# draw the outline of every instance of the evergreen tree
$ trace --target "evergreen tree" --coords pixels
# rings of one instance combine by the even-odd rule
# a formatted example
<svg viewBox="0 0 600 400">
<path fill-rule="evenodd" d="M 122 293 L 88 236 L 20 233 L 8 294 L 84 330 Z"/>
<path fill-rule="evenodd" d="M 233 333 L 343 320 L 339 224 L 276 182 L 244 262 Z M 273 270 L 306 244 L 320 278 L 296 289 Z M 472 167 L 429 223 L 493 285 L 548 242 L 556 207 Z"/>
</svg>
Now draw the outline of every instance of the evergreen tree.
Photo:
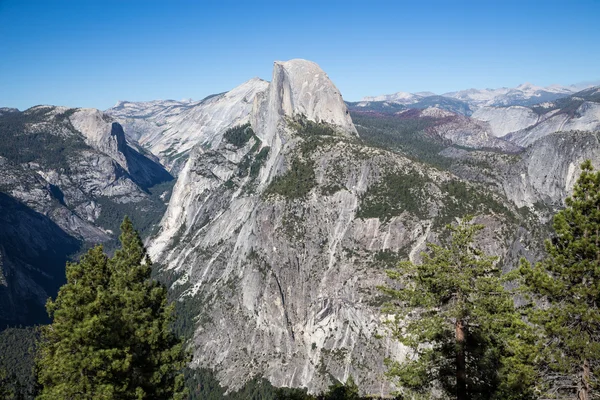
<svg viewBox="0 0 600 400">
<path fill-rule="evenodd" d="M 451 239 L 444 245 L 428 244 L 429 252 L 422 254 L 422 264 L 402 261 L 396 269 L 387 271 L 389 277 L 396 282 L 394 287 L 380 288 L 393 299 L 384 310 L 392 314 L 389 323 L 392 335 L 413 351 L 404 362 L 388 361 L 388 374 L 401 389 L 405 397 L 418 398 L 436 396 L 464 399 L 527 398 L 532 394 L 527 390 L 533 379 L 533 370 L 527 363 L 531 346 L 522 338 L 529 336 L 527 326 L 515 311 L 512 296 L 504 289 L 496 258 L 488 256 L 473 244 L 475 236 L 484 226 L 471 223 L 473 217 L 467 217 L 457 226 L 447 226 L 451 231 Z"/>
<path fill-rule="evenodd" d="M 7 372 L 4 368 L 0 368 L 0 398 L 3 399 L 12 399 L 14 395 L 14 393 L 10 387 L 9 377 Z"/>
<path fill-rule="evenodd" d="M 555 215 L 553 225 L 555 236 L 546 242 L 547 258 L 533 266 L 523 259 L 519 270 L 522 284 L 521 289 L 531 300 L 528 311 L 529 320 L 541 328 L 542 334 L 538 342 L 537 369 L 546 384 L 543 389 L 553 395 L 577 395 L 578 400 L 587 400 L 600 397 L 598 390 L 598 365 L 600 358 L 600 172 L 595 172 L 589 160 L 581 165 L 582 172 L 574 188 L 573 196 L 566 199 L 566 208 Z"/>
<path fill-rule="evenodd" d="M 107 258 L 101 246 L 94 247 L 76 263 L 66 264 L 67 283 L 61 288 L 55 301 L 49 301 L 47 307 L 53 322 L 43 330 L 37 361 L 38 379 L 42 388 L 38 399 L 156 399 L 183 398 L 182 386 L 184 378 L 180 373 L 187 360 L 180 340 L 171 333 L 169 324 L 173 321 L 172 307 L 167 304 L 165 287 L 150 279 L 151 265 L 138 233 L 134 230 L 131 221 L 126 217 L 121 227 L 121 249 L 117 250 L 113 258 Z"/>
</svg>

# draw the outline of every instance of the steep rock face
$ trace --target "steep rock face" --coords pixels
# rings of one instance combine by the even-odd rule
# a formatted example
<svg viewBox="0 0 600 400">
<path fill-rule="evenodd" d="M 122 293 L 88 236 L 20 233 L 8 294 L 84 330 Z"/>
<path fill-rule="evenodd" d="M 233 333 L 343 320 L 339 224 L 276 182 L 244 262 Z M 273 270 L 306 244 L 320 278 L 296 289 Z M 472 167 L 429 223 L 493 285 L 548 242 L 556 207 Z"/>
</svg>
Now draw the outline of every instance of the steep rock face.
<svg viewBox="0 0 600 400">
<path fill-rule="evenodd" d="M 589 131 L 595 131 L 600 130 L 600 103 L 594 102 L 584 102 L 573 112 L 560 112 L 564 110 L 553 110 L 542 116 L 540 122 L 533 126 L 508 134 L 506 139 L 522 146 L 526 146 L 530 145 L 539 139 L 555 132 L 576 130 Z"/>
<path fill-rule="evenodd" d="M 162 163 L 176 174 L 183 165 L 189 152 L 197 143 L 208 147 L 215 147 L 219 145 L 223 132 L 232 127 L 247 123 L 252 109 L 255 96 L 267 89 L 268 83 L 258 78 L 254 78 L 228 92 L 210 97 L 198 102 L 157 101 L 149 102 L 120 102 L 106 112 L 116 118 L 124 127 L 126 132 L 143 147 L 158 157 Z"/>
<path fill-rule="evenodd" d="M 243 152 L 214 151 L 190 159 L 179 179 L 186 178 L 176 188 L 163 227 L 164 231 L 150 248 L 151 255 L 170 270 L 181 274 L 171 288 L 197 304 L 194 365 L 215 368 L 222 383 L 235 388 L 240 386 L 250 375 L 261 374 L 277 386 L 302 386 L 321 391 L 329 384 L 326 372 L 343 381 L 352 375 L 368 393 L 386 393 L 391 389 L 382 377 L 384 356 L 401 359 L 405 353 L 397 343 L 376 339 L 381 319 L 376 286 L 384 281 L 382 261 L 387 253 L 395 261 L 400 253 L 414 259 L 445 222 L 451 221 L 444 211 L 464 199 L 452 199 L 447 190 L 453 179 L 450 175 L 423 168 L 404 158 L 384 151 L 365 148 L 346 139 L 326 137 L 322 139 L 291 139 L 279 155 L 283 170 L 264 190 L 248 181 L 250 177 L 239 178 L 241 165 L 234 162 Z M 488 250 L 507 259 L 512 240 L 508 221 L 497 217 L 486 217 Z M 391 186 L 395 178 L 406 187 L 406 199 L 391 187 L 390 204 L 398 210 L 387 216 L 377 209 L 378 190 Z M 296 197 L 297 181 L 284 184 L 297 169 L 304 170 L 308 164 L 314 171 L 314 187 L 301 197 Z M 507 233 L 498 246 L 492 239 L 496 231 Z M 301 148 L 314 147 L 316 151 L 303 155 Z M 305 166 L 294 164 L 302 155 Z"/>
<path fill-rule="evenodd" d="M 551 213 L 564 206 L 565 198 L 572 194 L 572 189 L 581 172 L 579 167 L 584 160 L 590 159 L 596 168 L 600 167 L 600 145 L 598 133 L 584 132 L 558 132 L 547 135 L 535 142 L 520 155 L 510 155 L 477 151 L 472 152 L 449 148 L 443 151 L 441 155 L 457 160 L 450 169 L 457 175 L 469 180 L 485 183 L 489 189 L 494 189 L 503 194 L 518 207 L 526 207 L 536 211 L 542 219 L 547 219 Z"/>
<path fill-rule="evenodd" d="M 356 130 L 353 124 L 347 108 L 339 91 L 320 67 L 316 63 L 306 60 L 297 59 L 284 62 L 275 62 L 272 81 L 270 85 L 270 92 L 272 96 L 274 90 L 279 92 L 281 103 L 281 110 L 287 117 L 294 117 L 299 114 L 304 116 L 310 121 L 325 123 L 341 128 L 342 133 L 356 134 Z"/>
<path fill-rule="evenodd" d="M 564 199 L 571 194 L 574 185 L 581 172 L 579 167 L 583 161 L 590 158 L 596 168 L 600 167 L 600 143 L 597 134 L 581 132 L 564 132 L 551 134 L 539 140 L 527 149 L 520 162 L 513 166 L 508 172 L 504 187 L 507 196 L 518 206 L 528 206 L 538 204 L 545 204 L 556 208 L 564 206 Z"/>
<path fill-rule="evenodd" d="M 357 134 L 348 110 L 339 91 L 317 64 L 306 60 L 297 59 L 292 61 L 274 63 L 273 76 L 268 90 L 256 97 L 251 118 L 251 123 L 260 139 L 277 152 L 282 144 L 282 137 L 279 133 L 286 121 L 284 117 L 293 118 L 300 116 L 317 123 L 322 122 L 336 128 L 344 135 L 356 136 Z"/>
<path fill-rule="evenodd" d="M 417 259 L 427 240 L 437 240 L 441 225 L 454 219 L 453 211 L 480 210 L 488 228 L 481 239 L 487 251 L 502 256 L 507 263 L 515 262 L 524 252 L 511 245 L 518 239 L 509 219 L 492 211 L 496 206 L 519 218 L 499 196 L 486 197 L 481 190 L 451 176 L 390 152 L 363 146 L 356 138 L 356 132 L 335 87 L 323 79 L 324 73 L 303 59 L 275 64 L 273 80 L 264 95 L 257 96 L 251 122 L 254 134 L 243 143 L 223 140 L 219 146 L 208 150 L 197 145 L 180 174 L 158 235 L 151 241 L 149 251 L 152 258 L 163 266 L 163 274 L 172 278 L 171 290 L 191 305 L 194 328 L 194 365 L 214 368 L 222 383 L 235 389 L 255 374 L 264 376 L 277 386 L 304 386 L 315 392 L 329 386 L 328 373 L 344 382 L 351 374 L 367 393 L 388 393 L 391 388 L 383 377 L 383 359 L 387 356 L 401 360 L 406 350 L 389 339 L 376 339 L 382 317 L 379 310 L 381 299 L 375 286 L 384 281 L 383 267 L 393 265 L 401 256 Z M 321 112 L 315 104 L 329 105 Z"/>
<path fill-rule="evenodd" d="M 513 106 L 509 107 L 482 107 L 478 109 L 473 113 L 472 118 L 488 123 L 491 129 L 491 133 L 497 137 L 501 137 L 513 132 L 527 128 L 536 124 L 539 120 L 539 115 L 533 112 L 530 108 L 519 106 Z"/>
</svg>

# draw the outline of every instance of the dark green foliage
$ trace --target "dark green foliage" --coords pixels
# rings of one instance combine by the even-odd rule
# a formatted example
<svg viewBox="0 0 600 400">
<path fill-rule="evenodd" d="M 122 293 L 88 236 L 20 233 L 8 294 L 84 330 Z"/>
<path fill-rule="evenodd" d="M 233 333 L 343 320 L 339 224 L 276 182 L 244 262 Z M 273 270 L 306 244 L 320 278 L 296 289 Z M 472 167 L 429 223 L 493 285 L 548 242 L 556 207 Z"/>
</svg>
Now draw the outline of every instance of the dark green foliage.
<svg viewBox="0 0 600 400">
<path fill-rule="evenodd" d="M 376 261 L 376 265 L 383 268 L 392 268 L 396 266 L 401 260 L 401 256 L 399 252 L 395 252 L 389 249 L 384 249 L 386 250 L 381 250 L 376 253 L 374 259 Z"/>
<path fill-rule="evenodd" d="M 286 173 L 273 179 L 265 191 L 265 196 L 274 195 L 279 195 L 291 200 L 305 197 L 316 185 L 314 169 L 314 163 L 311 159 L 303 161 L 297 157 L 292 160 L 290 168 Z"/>
<path fill-rule="evenodd" d="M 368 145 L 397 151 L 408 157 L 445 170 L 450 167 L 452 160 L 437 154 L 450 144 L 438 137 L 429 135 L 425 132 L 427 128 L 435 125 L 435 120 L 417 116 L 413 117 L 409 114 L 402 116 L 353 112 L 351 115 L 361 139 Z"/>
<path fill-rule="evenodd" d="M 220 400 L 224 399 L 226 388 L 221 387 L 217 379 L 212 371 L 208 369 L 194 369 L 186 368 L 185 375 L 186 386 L 189 391 L 189 400 Z"/>
<path fill-rule="evenodd" d="M 0 115 L 0 156 L 6 158 L 16 164 L 32 162 L 43 164 L 48 167 L 69 171 L 67 159 L 71 156 L 91 147 L 86 145 L 82 136 L 72 128 L 66 117 L 75 110 L 69 110 L 65 113 L 56 115 L 54 119 L 57 126 L 67 130 L 67 135 L 54 132 L 57 128 L 49 125 L 44 128 L 39 128 L 32 132 L 27 132 L 26 125 L 34 123 L 41 123 L 51 108 L 43 108 L 24 112 L 17 112 Z"/>
<path fill-rule="evenodd" d="M 223 138 L 228 142 L 238 148 L 242 147 L 255 135 L 249 123 L 248 123 L 228 129 L 223 135 Z"/>
<path fill-rule="evenodd" d="M 176 181 L 172 180 L 158 184 L 147 189 L 149 197 L 138 202 L 120 203 L 111 198 L 103 197 L 99 197 L 95 199 L 101 205 L 101 211 L 96 223 L 98 225 L 113 232 L 118 232 L 120 224 L 127 215 L 138 229 L 143 237 L 147 237 L 155 232 L 155 228 L 164 214 L 169 197 L 175 182 Z M 161 196 L 167 191 L 167 195 L 162 200 Z M 110 244 L 106 247 L 110 248 L 112 244 Z"/>
<path fill-rule="evenodd" d="M 328 392 L 323 395 L 319 395 L 317 399 L 330 400 L 360 400 L 359 390 L 352 377 L 349 377 L 345 384 L 338 382 L 329 387 Z"/>
<path fill-rule="evenodd" d="M 432 179 L 414 170 L 405 170 L 407 171 L 386 172 L 378 182 L 370 186 L 362 196 L 361 201 L 357 214 L 358 218 L 378 218 L 385 222 L 396 216 L 400 215 L 404 212 L 408 212 L 422 219 L 428 218 L 429 204 L 437 200 L 431 195 Z M 434 221 L 434 227 L 439 228 L 466 214 L 485 213 L 504 215 L 511 221 L 516 222 L 519 217 L 492 194 L 477 186 L 458 180 L 452 180 L 437 185 L 442 194 L 439 200 L 442 204 L 439 208 L 439 213 Z"/>
<path fill-rule="evenodd" d="M 327 124 L 322 122 L 320 123 L 309 120 L 304 116 L 299 116 L 293 120 L 289 122 L 292 128 L 294 128 L 299 136 L 305 137 L 316 136 L 335 136 L 336 132 L 331 126 Z"/>
<path fill-rule="evenodd" d="M 435 107 L 468 116 L 472 114 L 469 104 L 461 100 L 451 98 L 437 95 L 433 95 L 422 98 L 418 101 L 416 103 L 410 104 L 410 106 L 387 101 L 369 101 L 367 106 L 365 106 L 364 102 L 346 102 L 350 110 L 354 112 L 367 113 L 374 113 L 393 114 L 400 111 L 411 109 L 424 109 L 430 107 Z"/>
<path fill-rule="evenodd" d="M 582 172 L 574 188 L 573 196 L 566 199 L 567 207 L 555 215 L 553 226 L 555 233 L 554 239 L 546 241 L 547 258 L 533 266 L 523 258 L 519 271 L 514 273 L 521 281 L 521 290 L 531 302 L 526 309 L 529 320 L 541 329 L 542 334 L 539 338 L 535 356 L 539 375 L 546 378 L 539 386 L 544 393 L 556 394 L 583 399 L 598 398 L 600 366 L 600 311 L 599 304 L 600 282 L 600 172 L 595 172 L 589 160 L 581 164 Z"/>
<path fill-rule="evenodd" d="M 186 384 L 190 391 L 189 400 L 265 400 L 288 399 L 314 399 L 314 397 L 306 394 L 306 389 L 286 388 L 276 388 L 268 381 L 264 379 L 255 378 L 247 382 L 241 389 L 225 394 L 226 388 L 221 387 L 213 372 L 207 369 L 188 369 L 186 372 Z"/>
<path fill-rule="evenodd" d="M 37 328 L 27 327 L 29 328 L 8 328 L 0 333 L 0 399 L 33 399 L 36 386 L 34 371 L 33 371 L 36 342 L 39 336 Z M 2 386 L 6 393 L 2 394 Z"/>
<path fill-rule="evenodd" d="M 239 162 L 236 175 L 225 182 L 224 186 L 228 189 L 234 189 L 239 185 L 244 185 L 244 191 L 248 193 L 253 193 L 255 189 L 256 185 L 255 181 L 268 157 L 270 150 L 270 146 L 261 147 L 262 142 L 255 136 L 253 136 L 255 142 L 249 152 L 245 154 L 241 161 Z"/>
<path fill-rule="evenodd" d="M 321 187 L 320 190 L 322 195 L 327 196 L 333 195 L 339 191 L 346 189 L 343 185 L 336 183 L 332 183 Z"/>
<path fill-rule="evenodd" d="M 369 400 L 376 400 L 381 398 L 374 396 L 360 396 L 358 387 L 354 382 L 353 378 L 349 377 L 345 384 L 337 381 L 329 387 L 327 392 L 316 395 L 309 395 L 305 389 L 297 389 L 281 388 L 276 390 L 275 400 Z M 389 400 L 394 400 L 391 398 L 386 398 Z"/>
<path fill-rule="evenodd" d="M 395 316 L 387 322 L 392 335 L 414 352 L 402 364 L 388 359 L 388 374 L 406 396 L 421 396 L 430 394 L 437 385 L 449 398 L 468 399 L 517 399 L 530 398 L 533 375 L 531 366 L 527 364 L 530 345 L 524 340 L 532 335 L 515 310 L 510 293 L 504 290 L 495 258 L 487 255 L 473 245 L 475 235 L 483 226 L 470 224 L 471 218 L 465 218 L 457 227 L 448 226 L 452 233 L 449 242 L 442 245 L 428 244 L 429 252 L 422 254 L 422 263 L 417 265 L 409 261 L 401 262 L 397 268 L 386 272 L 395 285 L 382 287 L 382 291 L 394 299 L 384 310 Z"/>
<path fill-rule="evenodd" d="M 42 388 L 38 398 L 51 400 L 72 398 L 85 399 L 108 398 L 131 399 L 183 398 L 183 376 L 179 374 L 187 361 L 181 341 L 169 330 L 173 319 L 173 307 L 167 304 L 166 288 L 150 279 L 151 265 L 138 233 L 134 230 L 130 220 L 126 217 L 121 227 L 121 247 L 111 259 L 106 256 L 101 246 L 95 247 L 82 257 L 79 263 L 67 265 L 67 283 L 61 288 L 55 301 L 48 301 L 47 309 L 54 322 L 49 326 L 44 327 L 37 357 L 38 378 Z"/>
<path fill-rule="evenodd" d="M 469 214 L 475 214 L 492 213 L 505 216 L 511 221 L 516 222 L 516 215 L 502 203 L 493 196 L 490 192 L 476 186 L 467 184 L 465 181 L 453 180 L 440 185 L 440 189 L 446 194 L 443 199 L 444 205 L 440 211 L 440 218 L 436 220 L 436 226 L 441 227 L 448 223 L 452 222 L 457 217 Z"/>
<path fill-rule="evenodd" d="M 298 142 L 298 149 L 292 159 L 290 167 L 286 173 L 273 179 L 265 191 L 265 196 L 275 195 L 276 194 L 292 200 L 305 197 L 311 190 L 317 186 L 315 175 L 315 167 L 314 162 L 311 158 L 317 150 L 340 139 L 336 132 L 332 127 L 325 123 L 317 123 L 308 120 L 303 116 L 298 116 L 296 119 L 288 121 L 289 126 L 294 129 L 300 138 Z M 332 194 L 344 187 L 338 184 L 334 184 L 322 188 L 322 192 L 326 195 Z"/>
<path fill-rule="evenodd" d="M 392 217 L 397 216 L 406 211 L 416 215 L 422 218 L 426 218 L 427 214 L 427 200 L 428 194 L 425 185 L 431 182 L 431 179 L 412 170 L 400 172 L 388 172 L 375 184 L 371 185 L 363 195 L 356 216 L 360 218 L 378 218 L 383 221 L 389 221 Z"/>
<path fill-rule="evenodd" d="M 250 176 L 251 179 L 255 179 L 258 175 L 260 169 L 266 160 L 268 156 L 270 149 L 268 146 L 264 147 L 257 153 L 256 152 L 261 142 L 257 141 L 257 146 L 253 147 L 249 153 L 245 155 L 238 165 L 238 176 L 241 177 Z"/>
<path fill-rule="evenodd" d="M 23 398 L 21 393 L 22 389 L 18 384 L 15 374 L 10 374 L 4 369 L 0 366 L 0 398 L 7 400 L 10 400 Z"/>
<path fill-rule="evenodd" d="M 266 160 L 268 156 L 270 149 L 270 147 L 266 146 L 261 149 L 259 153 L 255 156 L 254 161 L 251 166 L 250 169 L 250 177 L 254 179 L 258 176 L 260 169 Z"/>
</svg>

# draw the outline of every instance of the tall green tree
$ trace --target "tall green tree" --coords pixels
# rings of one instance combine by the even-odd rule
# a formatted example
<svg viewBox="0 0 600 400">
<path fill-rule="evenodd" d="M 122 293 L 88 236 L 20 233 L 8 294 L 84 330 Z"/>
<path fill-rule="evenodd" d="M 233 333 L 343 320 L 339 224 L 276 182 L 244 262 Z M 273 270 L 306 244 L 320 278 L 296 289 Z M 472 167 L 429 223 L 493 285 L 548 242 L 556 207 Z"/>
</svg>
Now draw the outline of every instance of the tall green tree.
<svg viewBox="0 0 600 400">
<path fill-rule="evenodd" d="M 395 284 L 380 288 L 393 299 L 384 310 L 392 315 L 389 321 L 392 336 L 412 350 L 405 361 L 400 362 L 388 360 L 388 374 L 407 398 L 425 398 L 432 397 L 465 399 L 527 398 L 532 394 L 529 390 L 534 374 L 526 360 L 530 357 L 529 344 L 521 339 L 529 335 L 527 327 L 515 310 L 511 294 L 504 289 L 497 258 L 488 256 L 474 245 L 475 236 L 484 226 L 472 223 L 472 217 L 466 217 L 456 226 L 447 226 L 451 233 L 449 240 L 441 245 L 428 243 L 429 252 L 422 253 L 422 261 L 419 265 L 408 261 L 401 262 L 396 269 L 386 271 Z"/>
<path fill-rule="evenodd" d="M 181 372 L 187 360 L 181 340 L 171 332 L 170 325 L 173 319 L 173 307 L 167 304 L 166 288 L 150 279 L 151 265 L 139 235 L 134 229 L 127 216 L 121 226 L 120 248 L 111 259 L 105 254 L 101 246 L 94 247 L 76 263 L 66 264 L 67 283 L 61 288 L 55 301 L 49 301 L 47 307 L 53 322 L 43 330 L 37 361 L 38 377 L 41 389 L 38 399 L 183 399 L 183 377 Z"/>
<path fill-rule="evenodd" d="M 573 195 L 566 199 L 566 208 L 555 215 L 553 223 L 555 234 L 552 240 L 546 241 L 547 258 L 533 265 L 523 259 L 519 270 L 522 284 L 521 289 L 530 299 L 528 314 L 529 320 L 541 328 L 543 334 L 538 342 L 537 367 L 546 384 L 545 391 L 552 395 L 576 395 L 579 400 L 587 400 L 600 397 L 598 390 L 598 381 L 600 354 L 600 172 L 595 172 L 589 159 L 581 165 L 582 172 L 574 187 Z"/>
</svg>

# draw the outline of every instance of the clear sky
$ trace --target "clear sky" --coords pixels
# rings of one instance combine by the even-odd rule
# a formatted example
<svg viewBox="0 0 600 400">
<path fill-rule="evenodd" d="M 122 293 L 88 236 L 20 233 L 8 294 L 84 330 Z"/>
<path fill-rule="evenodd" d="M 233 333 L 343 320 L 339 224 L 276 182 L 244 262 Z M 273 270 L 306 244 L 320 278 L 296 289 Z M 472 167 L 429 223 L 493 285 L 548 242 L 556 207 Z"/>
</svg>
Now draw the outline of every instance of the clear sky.
<svg viewBox="0 0 600 400">
<path fill-rule="evenodd" d="M 270 80 L 273 61 L 302 57 L 317 62 L 337 85 L 346 100 L 358 100 L 364 96 L 405 91 L 409 92 L 428 91 L 439 93 L 469 88 L 514 86 L 527 81 L 538 85 L 565 84 L 600 80 L 600 0 L 568 0 L 388 1 L 250 1 L 56 0 L 52 1 L 0 0 L 0 105 L 24 109 L 37 104 L 49 104 L 107 109 L 119 100 L 200 99 L 210 94 L 226 91 L 255 76 Z"/>
</svg>

